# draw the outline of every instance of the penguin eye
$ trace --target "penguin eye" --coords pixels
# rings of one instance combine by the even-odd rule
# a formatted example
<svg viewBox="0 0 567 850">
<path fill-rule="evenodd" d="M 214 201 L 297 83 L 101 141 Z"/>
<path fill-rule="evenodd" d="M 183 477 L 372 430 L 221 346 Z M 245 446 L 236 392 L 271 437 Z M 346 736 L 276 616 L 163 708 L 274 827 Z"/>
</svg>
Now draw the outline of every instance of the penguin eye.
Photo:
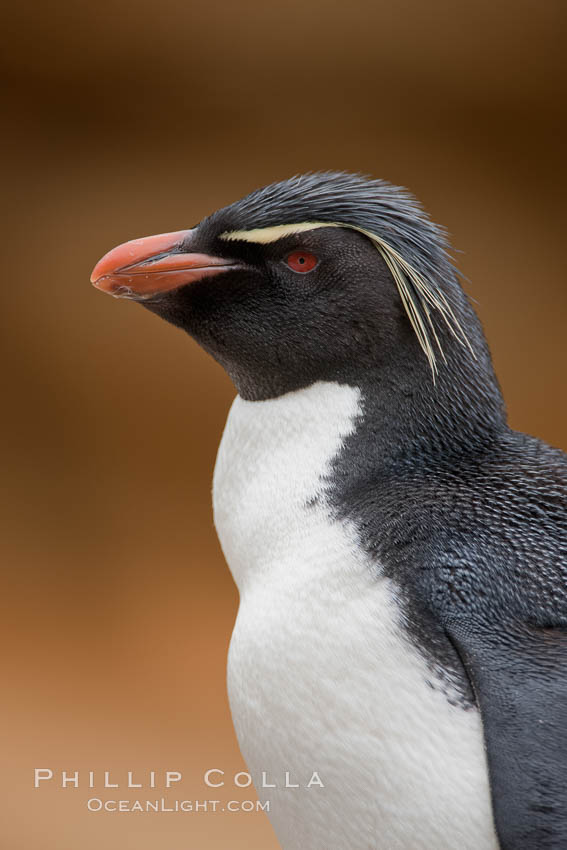
<svg viewBox="0 0 567 850">
<path fill-rule="evenodd" d="M 302 273 L 307 273 L 314 269 L 318 263 L 317 257 L 311 253 L 304 251 L 298 250 L 291 253 L 286 259 L 286 263 L 289 268 L 295 272 Z"/>
</svg>

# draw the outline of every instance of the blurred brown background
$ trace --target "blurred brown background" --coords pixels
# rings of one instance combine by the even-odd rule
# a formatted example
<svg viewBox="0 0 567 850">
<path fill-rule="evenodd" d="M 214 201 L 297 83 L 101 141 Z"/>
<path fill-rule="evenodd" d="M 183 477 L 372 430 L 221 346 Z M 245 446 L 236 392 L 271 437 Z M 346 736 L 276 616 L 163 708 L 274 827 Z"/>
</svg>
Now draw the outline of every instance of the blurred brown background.
<svg viewBox="0 0 567 850">
<path fill-rule="evenodd" d="M 409 186 L 450 231 L 489 337 L 513 424 L 567 449 L 567 402 L 564 389 L 566 294 L 564 279 L 564 136 L 560 131 L 564 33 L 561 0 L 343 2 L 203 2 L 103 0 L 93 3 L 12 5 L 4 34 L 3 225 L 4 531 L 3 657 L 1 846 L 13 850 L 172 850 L 277 847 L 264 814 L 88 814 L 84 803 L 93 791 L 32 787 L 32 768 L 113 770 L 182 770 L 186 781 L 172 796 L 194 799 L 250 799 L 253 794 L 228 787 L 212 793 L 200 779 L 205 768 L 220 767 L 229 775 L 244 766 L 235 743 L 225 693 L 225 658 L 238 600 L 213 531 L 209 494 L 214 458 L 233 390 L 224 374 L 185 336 L 134 305 L 106 298 L 88 285 L 91 268 L 102 253 L 131 237 L 184 228 L 258 185 L 309 169 L 342 168 L 370 173 Z M 135 797 L 124 789 L 99 796 Z"/>
</svg>

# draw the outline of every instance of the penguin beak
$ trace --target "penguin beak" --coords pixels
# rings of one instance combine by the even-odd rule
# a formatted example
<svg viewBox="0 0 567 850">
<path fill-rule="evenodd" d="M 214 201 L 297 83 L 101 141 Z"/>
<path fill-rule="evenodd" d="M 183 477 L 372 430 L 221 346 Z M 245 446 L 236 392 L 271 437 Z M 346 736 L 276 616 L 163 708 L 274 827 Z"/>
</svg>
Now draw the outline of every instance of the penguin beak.
<svg viewBox="0 0 567 850">
<path fill-rule="evenodd" d="M 190 241 L 192 230 L 184 230 L 132 240 L 116 247 L 101 258 L 94 268 L 91 277 L 92 284 L 99 289 L 116 297 L 134 300 L 149 300 L 175 289 L 221 272 L 241 267 L 236 263 L 226 259 L 199 253 L 189 253 L 184 248 Z"/>
</svg>

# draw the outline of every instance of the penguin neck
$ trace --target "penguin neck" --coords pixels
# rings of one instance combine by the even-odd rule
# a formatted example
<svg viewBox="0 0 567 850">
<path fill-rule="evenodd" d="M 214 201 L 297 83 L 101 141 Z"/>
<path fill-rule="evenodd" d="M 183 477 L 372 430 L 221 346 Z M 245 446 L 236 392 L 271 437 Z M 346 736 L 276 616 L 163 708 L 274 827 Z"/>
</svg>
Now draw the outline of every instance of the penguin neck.
<svg viewBox="0 0 567 850">
<path fill-rule="evenodd" d="M 363 414 L 356 430 L 366 432 L 369 451 L 379 456 L 381 465 L 393 465 L 406 460 L 413 465 L 481 450 L 494 443 L 507 427 L 505 407 L 484 338 L 480 335 L 475 346 L 476 358 L 454 339 L 446 349 L 446 362 L 441 363 L 435 381 L 425 359 L 396 360 L 379 369 L 366 371 L 357 384 L 360 390 Z"/>
<path fill-rule="evenodd" d="M 352 363 L 334 374 L 317 376 L 311 381 L 296 383 L 290 375 L 287 383 L 281 375 L 274 381 L 236 383 L 240 398 L 253 403 L 280 399 L 296 393 L 305 397 L 312 395 L 308 391 L 312 386 L 322 383 L 344 386 L 357 391 L 360 407 L 355 431 L 365 434 L 366 450 L 380 466 L 395 466 L 406 461 L 414 464 L 475 451 L 493 443 L 507 427 L 505 407 L 486 343 L 481 331 L 475 341 L 475 357 L 459 342 L 451 338 L 444 340 L 445 361 L 439 364 L 439 370 L 434 381 L 428 362 L 415 344 L 403 358 L 396 353 L 377 364 L 366 362 L 359 367 Z"/>
<path fill-rule="evenodd" d="M 379 451 L 382 464 L 394 464 L 407 458 L 414 464 L 432 457 L 436 459 L 478 450 L 493 443 L 507 428 L 505 406 L 480 321 L 463 291 L 457 287 L 448 294 L 461 326 L 466 329 L 473 351 L 444 326 L 436 328 L 443 354 L 437 354 L 437 372 L 435 377 L 413 331 L 407 327 L 386 350 L 341 351 L 341 358 L 334 358 L 332 347 L 320 365 L 305 360 L 288 368 L 278 360 L 236 365 L 216 355 L 233 380 L 241 398 L 253 402 L 273 399 L 304 390 L 318 383 L 331 383 L 350 387 L 359 393 L 361 411 L 356 430 L 364 429 L 369 435 L 368 451 Z"/>
</svg>

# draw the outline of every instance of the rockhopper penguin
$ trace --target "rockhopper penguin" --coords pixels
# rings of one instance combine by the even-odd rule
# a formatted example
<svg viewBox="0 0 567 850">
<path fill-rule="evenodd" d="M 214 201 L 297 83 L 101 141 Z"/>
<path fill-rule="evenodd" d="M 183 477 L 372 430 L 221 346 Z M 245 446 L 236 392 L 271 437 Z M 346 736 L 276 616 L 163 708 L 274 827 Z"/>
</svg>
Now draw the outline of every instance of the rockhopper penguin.
<svg viewBox="0 0 567 850">
<path fill-rule="evenodd" d="M 567 457 L 538 440 L 510 429 L 482 330 L 448 257 L 446 237 L 405 189 L 341 172 L 299 176 L 259 190 L 204 219 L 196 228 L 132 241 L 112 250 L 96 265 L 92 280 L 100 290 L 136 301 L 186 331 L 225 368 L 239 391 L 229 414 L 214 473 L 214 516 L 221 544 L 241 595 L 229 653 L 228 687 L 235 728 L 260 799 L 270 801 L 269 815 L 283 849 L 328 850 L 542 850 L 567 846 Z M 315 771 L 325 787 L 307 785 Z"/>
</svg>

